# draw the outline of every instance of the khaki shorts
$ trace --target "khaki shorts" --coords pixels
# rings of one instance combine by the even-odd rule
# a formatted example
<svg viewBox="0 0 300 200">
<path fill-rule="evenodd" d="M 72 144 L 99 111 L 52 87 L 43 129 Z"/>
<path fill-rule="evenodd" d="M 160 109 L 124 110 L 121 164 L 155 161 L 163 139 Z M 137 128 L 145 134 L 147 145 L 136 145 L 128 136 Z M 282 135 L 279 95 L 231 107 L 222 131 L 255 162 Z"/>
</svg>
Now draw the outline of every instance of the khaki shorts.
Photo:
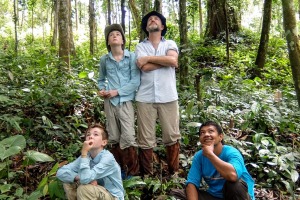
<svg viewBox="0 0 300 200">
<path fill-rule="evenodd" d="M 162 103 L 147 103 L 137 102 L 137 123 L 138 127 L 137 140 L 139 147 L 143 149 L 147 149 L 152 148 L 156 146 L 156 121 L 158 117 L 161 125 L 162 133 L 162 142 L 167 146 L 175 144 L 181 137 L 179 130 L 179 112 L 178 101 L 172 101 L 174 102 Z"/>
<path fill-rule="evenodd" d="M 114 106 L 110 103 L 109 99 L 105 99 L 104 104 L 104 109 L 106 116 L 106 126 L 109 136 L 109 144 L 113 144 L 120 143 L 120 148 L 123 149 L 127 148 L 131 146 L 137 146 L 135 134 L 134 123 L 135 123 L 134 118 L 134 109 L 131 101 L 125 102 L 124 102 L 120 105 Z"/>
<path fill-rule="evenodd" d="M 111 195 L 111 193 L 103 187 L 98 185 L 96 186 L 90 184 L 84 185 L 79 185 L 77 188 L 77 184 L 73 183 L 72 184 L 64 183 L 63 186 L 68 200 L 104 200 L 102 199 L 109 200 L 118 200 L 118 198 Z"/>
</svg>

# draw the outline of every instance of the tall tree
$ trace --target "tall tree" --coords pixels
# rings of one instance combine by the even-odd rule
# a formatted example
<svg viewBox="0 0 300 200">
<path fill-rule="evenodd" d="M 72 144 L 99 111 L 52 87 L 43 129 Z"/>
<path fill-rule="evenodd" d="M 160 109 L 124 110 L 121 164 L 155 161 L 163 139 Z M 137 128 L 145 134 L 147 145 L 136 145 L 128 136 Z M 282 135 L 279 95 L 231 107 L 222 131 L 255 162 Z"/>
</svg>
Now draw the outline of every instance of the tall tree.
<svg viewBox="0 0 300 200">
<path fill-rule="evenodd" d="M 28 3 L 28 8 L 30 9 L 31 13 L 31 21 L 32 37 L 32 42 L 34 39 L 34 9 L 37 2 L 37 0 L 30 0 L 26 3 Z"/>
<path fill-rule="evenodd" d="M 111 25 L 112 24 L 111 17 L 111 0 L 107 0 L 107 15 L 108 25 Z"/>
<path fill-rule="evenodd" d="M 53 8 L 52 10 L 54 18 L 53 25 L 53 34 L 51 44 L 51 46 L 56 46 L 57 39 L 58 27 L 58 15 L 59 5 L 58 0 L 54 0 L 53 3 Z"/>
<path fill-rule="evenodd" d="M 264 1 L 263 16 L 263 21 L 261 34 L 259 47 L 255 63 L 258 66 L 256 67 L 254 75 L 260 77 L 261 73 L 261 69 L 263 69 L 265 63 L 267 50 L 268 49 L 269 35 L 271 23 L 272 5 L 272 0 L 266 0 Z"/>
<path fill-rule="evenodd" d="M 202 0 L 199 0 L 199 27 L 200 35 L 202 35 L 203 31 L 203 21 L 202 14 L 203 16 L 202 11 Z"/>
<path fill-rule="evenodd" d="M 134 23 L 135 26 L 138 33 L 140 33 L 141 29 L 141 25 L 140 24 L 141 20 L 141 16 L 139 12 L 139 9 L 137 8 L 135 0 L 129 0 L 129 5 L 132 15 Z"/>
<path fill-rule="evenodd" d="M 180 86 L 186 86 L 188 83 L 188 60 L 187 56 L 184 50 L 185 49 L 187 48 L 188 39 L 187 38 L 187 23 L 186 4 L 186 0 L 179 0 L 179 23 L 180 41 L 180 45 L 181 49 L 179 58 L 180 74 Z"/>
<path fill-rule="evenodd" d="M 64 63 L 70 71 L 70 42 L 69 18 L 69 10 L 68 1 L 70 0 L 58 0 L 59 4 L 58 19 L 59 23 L 58 28 L 59 26 L 59 56 Z"/>
<path fill-rule="evenodd" d="M 96 26 L 95 19 L 95 13 L 94 0 L 89 0 L 89 20 L 90 36 L 90 54 L 93 55 L 94 55 L 94 51 L 95 35 L 95 24 Z"/>
<path fill-rule="evenodd" d="M 150 10 L 151 1 L 149 0 L 144 0 L 141 7 L 142 7 L 142 16 L 146 15 Z M 142 41 L 145 37 L 146 39 L 146 32 L 145 34 L 141 28 L 140 30 L 140 41 Z M 139 25 L 140 27 L 140 24 Z"/>
<path fill-rule="evenodd" d="M 154 3 L 154 10 L 160 13 L 162 13 L 162 1 L 160 0 L 155 0 Z"/>
<path fill-rule="evenodd" d="M 14 16 L 13 21 L 14 19 L 15 36 L 15 50 L 14 48 L 16 56 L 18 55 L 18 36 L 17 32 L 18 34 L 17 27 L 18 20 L 17 13 L 17 9 L 18 11 L 17 7 L 18 3 L 17 0 L 14 0 Z"/>
<path fill-rule="evenodd" d="M 207 0 L 207 25 L 205 35 L 206 37 L 210 37 L 216 39 L 221 32 L 225 32 L 226 30 L 226 14 L 224 9 L 227 2 L 227 0 Z M 228 10 L 227 18 L 228 22 L 228 28 L 229 32 L 236 32 L 240 29 L 237 17 L 237 13 L 233 7 L 227 6 Z"/>
<path fill-rule="evenodd" d="M 299 107 L 300 109 L 300 48 L 299 44 L 297 28 L 297 24 L 294 7 L 294 3 L 295 2 L 291 1 L 282 0 L 283 16 L 283 21 L 286 38 L 288 47 L 289 57 L 292 70 L 293 79 Z"/>
<path fill-rule="evenodd" d="M 73 30 L 72 26 L 73 28 L 72 19 L 72 11 L 71 0 L 68 0 L 68 6 L 69 12 L 68 10 L 69 21 L 68 19 L 69 25 L 69 39 L 70 37 L 69 41 L 70 49 L 70 54 L 74 56 L 76 55 L 74 40 L 73 34 Z"/>
<path fill-rule="evenodd" d="M 126 10 L 125 9 L 125 0 L 121 0 L 121 25 L 124 31 L 125 32 L 126 32 L 125 25 Z"/>
</svg>

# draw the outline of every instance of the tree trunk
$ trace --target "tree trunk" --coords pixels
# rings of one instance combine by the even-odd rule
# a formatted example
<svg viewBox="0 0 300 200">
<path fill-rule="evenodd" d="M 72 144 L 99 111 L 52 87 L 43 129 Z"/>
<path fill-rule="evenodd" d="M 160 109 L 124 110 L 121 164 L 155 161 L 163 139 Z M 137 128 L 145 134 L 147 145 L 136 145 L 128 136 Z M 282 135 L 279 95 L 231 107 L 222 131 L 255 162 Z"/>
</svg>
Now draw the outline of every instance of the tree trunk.
<svg viewBox="0 0 300 200">
<path fill-rule="evenodd" d="M 54 15 L 53 30 L 53 34 L 51 44 L 51 46 L 56 46 L 57 39 L 58 25 L 58 15 L 59 5 L 58 1 L 60 0 L 56 0 L 54 1 L 53 10 Z"/>
<path fill-rule="evenodd" d="M 69 13 L 68 11 L 69 17 L 69 37 L 70 39 L 69 38 L 70 45 L 69 43 L 70 49 L 70 53 L 72 56 L 76 56 L 75 46 L 74 42 L 73 33 L 72 17 L 72 13 L 71 0 L 68 1 L 68 5 Z"/>
<path fill-rule="evenodd" d="M 108 25 L 111 25 L 112 21 L 111 23 L 111 1 L 109 0 L 107 0 L 107 15 Z"/>
<path fill-rule="evenodd" d="M 121 0 L 121 25 L 124 31 L 125 32 L 126 32 L 125 25 L 126 10 L 125 9 L 125 0 Z"/>
<path fill-rule="evenodd" d="M 129 5 L 133 18 L 134 23 L 138 34 L 139 33 L 141 32 L 141 18 L 140 13 L 137 7 L 136 8 L 136 4 L 135 0 L 129 0 Z"/>
<path fill-rule="evenodd" d="M 75 0 L 75 22 L 76 30 L 78 30 L 78 11 L 77 6 L 78 8 L 77 0 Z"/>
<path fill-rule="evenodd" d="M 203 32 L 203 27 L 202 29 L 203 25 L 202 10 L 202 0 L 199 0 L 199 31 L 201 36 Z"/>
<path fill-rule="evenodd" d="M 142 16 L 145 16 L 150 10 L 151 1 L 149 0 L 144 0 L 142 4 Z M 140 42 L 146 38 L 146 32 L 145 34 L 141 28 L 140 29 Z M 140 24 L 138 25 L 141 26 Z M 141 22 L 140 20 L 139 24 L 140 22 Z"/>
<path fill-rule="evenodd" d="M 18 54 L 18 36 L 17 32 L 18 34 L 17 27 L 18 18 L 17 15 L 17 9 L 18 11 L 17 7 L 18 3 L 17 0 L 14 0 L 14 20 L 13 18 L 14 22 L 14 26 L 15 30 L 14 29 L 15 33 L 15 50 L 14 48 L 15 52 L 16 57 Z"/>
<path fill-rule="evenodd" d="M 288 47 L 289 57 L 292 70 L 293 79 L 299 107 L 300 109 L 300 50 L 298 37 L 297 28 L 297 23 L 294 9 L 294 5 L 293 1 L 290 1 L 282 0 L 283 14 L 283 21 L 286 38 Z"/>
<path fill-rule="evenodd" d="M 59 30 L 59 56 L 62 60 L 67 68 L 70 70 L 70 48 L 69 43 L 70 45 L 69 39 L 70 41 L 69 26 L 69 12 L 68 1 L 70 0 L 58 0 L 59 2 L 59 7 L 58 16 L 59 26 L 58 24 Z"/>
<path fill-rule="evenodd" d="M 89 0 L 89 20 L 90 36 L 90 54 L 93 55 L 94 55 L 94 46 L 95 40 L 94 42 L 95 36 L 95 15 L 94 0 Z"/>
<path fill-rule="evenodd" d="M 154 3 L 154 10 L 160 13 L 162 13 L 162 0 L 155 0 Z"/>
<path fill-rule="evenodd" d="M 219 36 L 221 32 L 225 32 L 226 30 L 226 25 L 224 7 L 225 7 L 226 0 L 207 0 L 207 26 L 205 36 L 208 37 L 215 39 Z M 237 32 L 239 29 L 239 25 L 237 17 L 236 12 L 232 7 L 228 7 L 228 28 L 229 32 Z"/>
<path fill-rule="evenodd" d="M 180 87 L 186 86 L 188 83 L 188 61 L 185 49 L 187 48 L 188 39 L 187 38 L 187 23 L 186 4 L 186 0 L 179 0 L 179 23 L 180 41 L 180 45 L 181 49 L 179 57 L 180 75 Z"/>
<path fill-rule="evenodd" d="M 263 13 L 263 21 L 261 35 L 259 47 L 255 63 L 257 66 L 257 67 L 254 71 L 254 75 L 260 77 L 261 75 L 261 71 L 263 68 L 265 63 L 266 55 L 268 47 L 269 35 L 271 22 L 272 6 L 272 0 L 265 0 L 264 4 Z"/>
<path fill-rule="evenodd" d="M 224 6 L 225 22 L 226 38 L 226 49 L 227 61 L 227 65 L 229 62 L 229 58 L 230 60 L 229 55 L 229 37 L 228 22 L 228 13 L 226 2 L 225 2 Z"/>
</svg>

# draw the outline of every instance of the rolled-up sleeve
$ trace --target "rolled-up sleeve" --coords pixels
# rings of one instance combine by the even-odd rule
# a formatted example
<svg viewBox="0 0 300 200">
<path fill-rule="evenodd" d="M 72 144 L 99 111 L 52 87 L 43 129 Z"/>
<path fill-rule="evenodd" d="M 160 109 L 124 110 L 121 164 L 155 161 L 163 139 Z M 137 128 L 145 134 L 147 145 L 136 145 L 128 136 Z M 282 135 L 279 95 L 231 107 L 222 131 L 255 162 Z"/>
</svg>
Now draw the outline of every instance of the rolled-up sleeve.
<svg viewBox="0 0 300 200">
<path fill-rule="evenodd" d="M 76 176 L 78 175 L 80 159 L 82 158 L 77 158 L 75 161 L 63 166 L 64 167 L 59 168 L 56 175 L 58 179 L 65 183 L 73 183 Z"/>
</svg>

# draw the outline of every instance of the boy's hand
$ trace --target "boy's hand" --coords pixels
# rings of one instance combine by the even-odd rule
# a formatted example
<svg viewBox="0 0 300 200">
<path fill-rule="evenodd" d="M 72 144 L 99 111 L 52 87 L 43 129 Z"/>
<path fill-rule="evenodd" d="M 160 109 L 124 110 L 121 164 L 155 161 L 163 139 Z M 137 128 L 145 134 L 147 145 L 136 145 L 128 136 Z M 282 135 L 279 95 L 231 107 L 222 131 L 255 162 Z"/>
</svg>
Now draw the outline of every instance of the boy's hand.
<svg viewBox="0 0 300 200">
<path fill-rule="evenodd" d="M 118 91 L 116 90 L 109 90 L 107 93 L 107 97 L 110 98 L 112 98 L 118 95 Z"/>
<path fill-rule="evenodd" d="M 89 184 L 96 186 L 98 185 L 97 181 L 95 180 L 91 181 Z"/>
<path fill-rule="evenodd" d="M 87 140 L 83 142 L 83 146 L 81 152 L 82 155 L 87 155 L 88 151 L 92 148 L 94 141 L 92 140 Z"/>
<path fill-rule="evenodd" d="M 109 93 L 104 90 L 101 90 L 97 92 L 100 97 L 107 98 L 108 94 Z"/>
</svg>

